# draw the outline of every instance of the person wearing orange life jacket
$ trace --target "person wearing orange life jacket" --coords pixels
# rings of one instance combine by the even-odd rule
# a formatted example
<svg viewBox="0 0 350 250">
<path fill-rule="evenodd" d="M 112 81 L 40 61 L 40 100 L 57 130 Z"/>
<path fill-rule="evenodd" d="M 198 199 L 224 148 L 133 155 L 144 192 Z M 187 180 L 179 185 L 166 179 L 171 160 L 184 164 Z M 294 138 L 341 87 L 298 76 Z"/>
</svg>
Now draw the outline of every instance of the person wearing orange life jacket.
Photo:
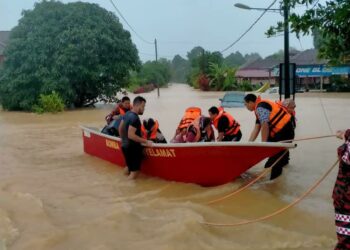
<svg viewBox="0 0 350 250">
<path fill-rule="evenodd" d="M 294 128 L 291 119 L 292 115 L 288 113 L 287 109 L 273 101 L 269 100 L 263 100 L 259 97 L 257 97 L 253 94 L 247 94 L 244 99 L 246 108 L 250 111 L 255 112 L 256 118 L 256 123 L 253 131 L 250 136 L 249 141 L 255 141 L 261 130 L 261 140 L 264 142 L 275 142 L 289 140 L 294 140 Z M 271 180 L 276 178 L 281 175 L 283 170 L 282 168 L 289 163 L 289 151 L 273 166 L 271 173 Z M 265 168 L 271 167 L 275 163 L 278 158 L 286 152 L 282 151 L 273 156 L 269 158 L 265 165 Z"/>
<path fill-rule="evenodd" d="M 159 124 L 158 121 L 151 118 L 143 120 L 143 123 L 141 127 L 141 133 L 143 138 L 154 142 L 155 143 L 167 143 L 166 139 L 165 138 L 159 128 Z"/>
<path fill-rule="evenodd" d="M 228 113 L 224 111 L 222 107 L 216 108 L 218 107 L 213 106 L 208 110 L 209 114 L 214 126 L 218 131 L 218 136 L 217 141 L 240 141 L 242 137 L 242 134 L 240 129 L 240 125 L 233 117 L 233 116 Z"/>
<path fill-rule="evenodd" d="M 124 96 L 121 101 L 122 102 L 117 103 L 116 107 L 114 108 L 112 112 L 105 117 L 107 124 L 108 126 L 113 120 L 117 120 L 119 115 L 125 115 L 126 112 L 130 110 L 131 110 L 132 107 L 130 103 L 130 99 L 128 96 Z"/>
<path fill-rule="evenodd" d="M 206 142 L 215 141 L 215 138 L 213 129 L 211 125 L 211 120 L 209 117 L 201 116 L 197 118 L 189 125 L 189 126 L 187 130 L 186 137 L 186 142 Z"/>
<path fill-rule="evenodd" d="M 295 130 L 296 126 L 296 120 L 297 122 L 296 115 L 296 110 L 295 112 L 296 105 L 294 100 L 289 98 L 282 101 L 280 100 L 275 102 L 277 103 L 277 104 L 282 106 L 285 107 L 288 112 L 289 113 L 291 114 L 291 118 L 292 124 Z"/>
<path fill-rule="evenodd" d="M 201 116 L 201 109 L 197 107 L 190 107 L 185 110 L 185 113 L 180 122 L 177 128 L 174 136 L 170 142 L 173 143 L 184 143 L 186 142 L 186 138 L 187 130 L 190 124 L 197 118 Z"/>
</svg>

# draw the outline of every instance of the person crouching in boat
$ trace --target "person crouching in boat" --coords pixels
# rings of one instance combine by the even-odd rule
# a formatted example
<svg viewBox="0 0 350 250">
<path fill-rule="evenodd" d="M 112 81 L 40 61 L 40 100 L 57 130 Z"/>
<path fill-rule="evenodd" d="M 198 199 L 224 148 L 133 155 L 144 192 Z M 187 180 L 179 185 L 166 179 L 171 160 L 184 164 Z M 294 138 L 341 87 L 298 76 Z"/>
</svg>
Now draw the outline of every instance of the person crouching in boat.
<svg viewBox="0 0 350 250">
<path fill-rule="evenodd" d="M 122 114 L 117 116 L 114 116 L 113 120 L 107 125 L 102 129 L 101 133 L 102 133 L 113 136 L 119 137 L 119 126 L 123 118 Z"/>
<path fill-rule="evenodd" d="M 108 125 L 114 120 L 118 119 L 120 115 L 125 115 L 127 111 L 128 111 L 132 108 L 130 103 L 130 99 L 128 96 L 124 96 L 121 100 L 121 102 L 117 103 L 116 107 L 112 110 L 112 112 L 105 117 L 107 124 Z"/>
<path fill-rule="evenodd" d="M 333 195 L 332 195 L 335 212 L 335 222 L 338 242 L 334 250 L 339 250 L 350 249 L 350 184 L 349 186 L 350 180 L 350 129 L 345 130 L 337 132 L 337 137 L 341 139 L 345 140 L 345 143 L 338 148 L 339 165 L 339 169 L 336 182 L 333 191 Z"/>
<path fill-rule="evenodd" d="M 170 142 L 173 143 L 185 143 L 186 141 L 186 139 L 187 127 L 183 126 L 184 127 L 179 127 L 176 129 L 174 137 L 172 138 Z"/>
<path fill-rule="evenodd" d="M 213 129 L 211 125 L 211 120 L 209 117 L 201 116 L 197 118 L 189 125 L 189 126 L 187 130 L 186 137 L 186 142 L 206 142 L 215 141 L 215 138 Z"/>
<path fill-rule="evenodd" d="M 159 128 L 159 124 L 158 121 L 151 118 L 144 120 L 141 128 L 142 136 L 145 139 L 153 141 L 155 143 L 167 143 L 166 139 L 165 138 Z"/>
<path fill-rule="evenodd" d="M 242 137 L 242 134 L 240 129 L 240 125 L 233 117 L 233 116 L 226 112 L 224 110 L 222 107 L 218 108 L 214 106 L 208 110 L 210 118 L 211 119 L 214 126 L 218 131 L 218 134 L 217 141 L 240 141 Z"/>
<path fill-rule="evenodd" d="M 250 111 L 255 112 L 256 120 L 255 126 L 250 136 L 249 141 L 255 141 L 261 130 L 261 138 L 262 142 L 274 142 L 285 141 L 294 139 L 294 128 L 292 123 L 291 116 L 285 108 L 274 101 L 270 100 L 263 100 L 259 97 L 257 97 L 253 94 L 247 94 L 244 98 L 246 108 Z M 275 155 L 269 158 L 265 165 L 265 168 L 271 167 L 274 163 L 274 165 L 272 169 L 270 178 L 271 180 L 276 178 L 282 174 L 283 167 L 289 163 L 289 152 L 285 153 L 283 150 Z M 279 161 L 278 159 L 284 154 L 284 155 Z"/>
<path fill-rule="evenodd" d="M 129 179 L 134 179 L 137 177 L 140 170 L 142 158 L 143 158 L 143 147 L 141 143 L 145 144 L 148 146 L 152 146 L 152 142 L 146 139 L 142 138 L 141 133 L 141 122 L 139 116 L 143 114 L 144 112 L 146 100 L 142 96 L 137 96 L 133 101 L 133 105 L 132 109 L 125 114 L 119 128 L 119 130 L 122 140 L 122 151 L 125 158 L 126 163 L 128 170 Z"/>
<path fill-rule="evenodd" d="M 186 138 L 187 130 L 190 124 L 197 118 L 201 116 L 201 109 L 198 107 L 190 107 L 185 110 L 185 113 L 182 118 L 177 128 L 174 136 L 170 142 L 173 143 L 184 143 L 186 142 Z"/>
</svg>

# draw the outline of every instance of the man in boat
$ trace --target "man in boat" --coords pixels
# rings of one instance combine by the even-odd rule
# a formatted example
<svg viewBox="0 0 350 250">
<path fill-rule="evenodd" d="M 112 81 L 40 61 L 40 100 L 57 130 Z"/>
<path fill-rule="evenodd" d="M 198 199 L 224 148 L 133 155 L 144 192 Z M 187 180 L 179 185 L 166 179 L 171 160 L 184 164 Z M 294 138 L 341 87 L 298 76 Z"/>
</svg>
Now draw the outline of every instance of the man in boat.
<svg viewBox="0 0 350 250">
<path fill-rule="evenodd" d="M 226 112 L 224 110 L 222 107 L 218 108 L 214 106 L 208 110 L 210 118 L 215 128 L 218 130 L 218 134 L 217 141 L 240 141 L 242 137 L 242 134 L 240 129 L 240 125 L 233 117 L 233 116 Z"/>
<path fill-rule="evenodd" d="M 258 98 L 253 94 L 247 94 L 244 99 L 246 108 L 250 111 L 255 112 L 256 117 L 256 121 L 255 126 L 250 136 L 249 141 L 255 141 L 261 130 L 261 138 L 262 142 L 275 142 L 293 140 L 294 138 L 294 128 L 292 122 L 292 115 L 288 112 L 286 108 L 282 106 L 271 100 L 262 100 L 259 96 Z M 271 180 L 276 178 L 282 174 L 283 167 L 289 163 L 289 152 L 282 151 L 273 156 L 269 158 L 265 165 L 265 168 L 271 167 L 274 163 L 271 173 Z M 283 156 L 280 160 L 279 158 L 283 155 Z"/>
<path fill-rule="evenodd" d="M 142 136 L 145 139 L 153 141 L 155 143 L 167 143 L 166 139 L 165 138 L 159 128 L 159 124 L 158 121 L 151 118 L 144 120 L 141 128 Z"/>
<path fill-rule="evenodd" d="M 339 147 L 338 146 L 339 169 L 335 185 L 333 191 L 333 195 L 332 195 L 335 212 L 335 222 L 338 242 L 334 250 L 350 249 L 350 188 L 349 184 L 350 182 L 350 129 L 345 130 L 337 132 L 337 137 L 344 140 L 344 144 Z"/>
<path fill-rule="evenodd" d="M 132 109 L 125 114 L 121 123 L 119 127 L 119 132 L 121 136 L 122 140 L 122 148 L 123 154 L 125 158 L 128 170 L 128 179 L 134 179 L 137 177 L 140 170 L 142 158 L 143 158 L 143 146 L 140 144 L 146 144 L 147 146 L 151 146 L 152 142 L 146 139 L 142 138 L 141 133 L 141 122 L 139 116 L 143 114 L 144 112 L 146 101 L 143 97 L 137 96 L 133 101 L 133 105 Z"/>
<path fill-rule="evenodd" d="M 131 110 L 130 99 L 128 96 L 124 96 L 121 100 L 121 102 L 117 103 L 116 107 L 112 110 L 112 112 L 105 117 L 107 124 L 108 126 L 113 120 L 117 120 L 118 119 L 120 115 L 125 115 L 127 111 Z"/>
<path fill-rule="evenodd" d="M 107 125 L 103 128 L 101 132 L 108 135 L 119 137 L 119 126 L 124 116 L 120 115 L 118 116 L 117 116 Z"/>
<path fill-rule="evenodd" d="M 186 142 L 206 142 L 215 141 L 215 138 L 213 129 L 211 125 L 211 120 L 209 117 L 201 116 L 197 118 L 189 125 L 189 126 L 187 130 L 186 137 Z"/>
</svg>

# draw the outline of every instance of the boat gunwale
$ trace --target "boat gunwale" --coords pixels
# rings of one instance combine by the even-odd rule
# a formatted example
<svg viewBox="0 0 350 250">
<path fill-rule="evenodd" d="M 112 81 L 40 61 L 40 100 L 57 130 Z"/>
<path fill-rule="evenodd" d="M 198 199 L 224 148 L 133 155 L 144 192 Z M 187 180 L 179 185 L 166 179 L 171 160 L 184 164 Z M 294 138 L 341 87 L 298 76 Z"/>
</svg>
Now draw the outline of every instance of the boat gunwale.
<svg viewBox="0 0 350 250">
<path fill-rule="evenodd" d="M 294 148 L 298 145 L 295 143 L 291 143 L 271 142 L 202 142 L 198 143 L 165 143 L 167 144 L 160 143 L 156 144 L 156 143 L 151 147 L 164 148 L 177 148 L 175 147 L 181 148 L 192 147 L 190 148 L 197 147 L 220 147 L 224 146 L 235 147 L 277 147 L 290 148 Z M 118 141 L 121 141 L 121 138 L 115 136 L 111 136 L 106 134 L 101 133 L 96 127 L 88 127 L 81 125 L 80 124 L 80 128 L 91 133 L 110 139 Z"/>
</svg>

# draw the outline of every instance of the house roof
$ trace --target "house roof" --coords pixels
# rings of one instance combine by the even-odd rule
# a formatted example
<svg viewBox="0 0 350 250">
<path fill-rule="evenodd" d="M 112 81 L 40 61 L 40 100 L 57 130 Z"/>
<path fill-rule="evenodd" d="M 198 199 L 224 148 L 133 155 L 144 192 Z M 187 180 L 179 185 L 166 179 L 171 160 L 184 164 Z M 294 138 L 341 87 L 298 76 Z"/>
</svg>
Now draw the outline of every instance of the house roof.
<svg viewBox="0 0 350 250">
<path fill-rule="evenodd" d="M 4 51 L 4 50 L 7 45 L 9 39 L 10 33 L 10 31 L 0 31 L 0 55 L 2 55 Z"/>
<path fill-rule="evenodd" d="M 295 63 L 298 65 L 320 65 L 327 64 L 328 60 L 323 59 L 319 59 L 317 55 L 318 53 L 319 52 L 315 49 L 309 49 L 295 55 L 295 56 L 291 58 L 291 63 Z"/>
<path fill-rule="evenodd" d="M 319 59 L 317 55 L 318 51 L 315 49 L 309 49 L 304 51 L 293 55 L 291 52 L 290 61 L 291 63 L 295 63 L 298 65 L 322 65 L 327 64 L 328 61 L 323 59 Z M 267 69 L 271 69 L 283 62 L 283 60 L 281 60 L 272 55 L 272 56 L 267 57 L 264 59 L 259 59 L 248 63 L 243 65 L 239 70 L 248 70 Z"/>
<path fill-rule="evenodd" d="M 280 60 L 277 59 L 272 56 L 270 56 L 264 59 L 258 59 L 252 62 L 246 64 L 241 67 L 240 70 L 255 69 L 270 69 L 274 67 L 276 65 L 280 63 Z"/>
</svg>

